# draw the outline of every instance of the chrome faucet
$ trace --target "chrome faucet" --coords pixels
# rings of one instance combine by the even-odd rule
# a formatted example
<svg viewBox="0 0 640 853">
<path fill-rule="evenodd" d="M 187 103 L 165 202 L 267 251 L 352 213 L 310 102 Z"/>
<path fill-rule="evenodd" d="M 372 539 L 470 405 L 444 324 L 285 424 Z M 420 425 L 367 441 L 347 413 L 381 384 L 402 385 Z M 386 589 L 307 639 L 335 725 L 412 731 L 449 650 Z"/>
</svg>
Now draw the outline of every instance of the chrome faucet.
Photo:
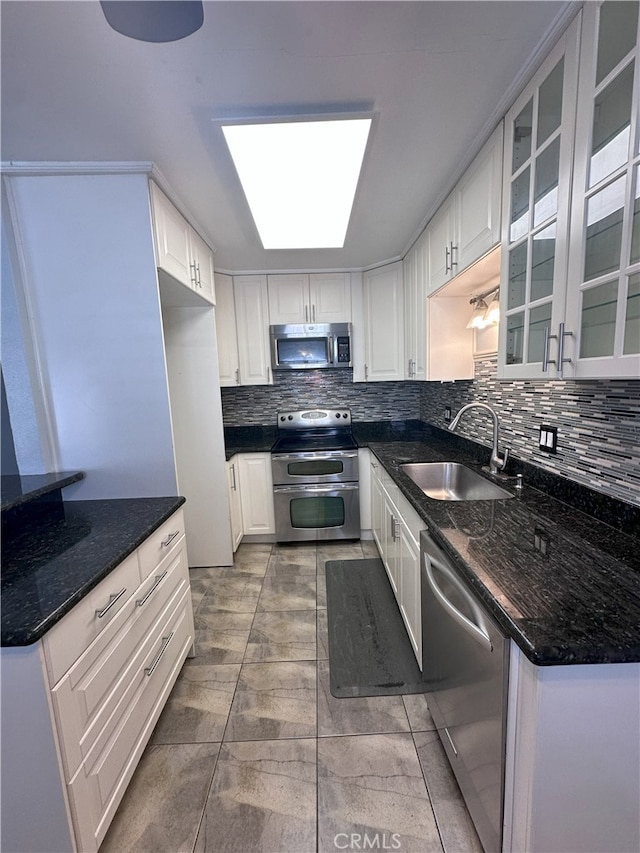
<svg viewBox="0 0 640 853">
<path fill-rule="evenodd" d="M 456 415 L 448 428 L 451 431 L 455 431 L 462 415 L 471 408 L 481 408 L 487 411 L 491 414 L 493 421 L 493 444 L 489 467 L 489 473 L 496 476 L 506 465 L 509 454 L 509 449 L 505 448 L 503 457 L 501 457 L 498 450 L 498 437 L 499 425 L 498 416 L 490 405 L 480 402 L 473 402 L 462 407 Z"/>
</svg>

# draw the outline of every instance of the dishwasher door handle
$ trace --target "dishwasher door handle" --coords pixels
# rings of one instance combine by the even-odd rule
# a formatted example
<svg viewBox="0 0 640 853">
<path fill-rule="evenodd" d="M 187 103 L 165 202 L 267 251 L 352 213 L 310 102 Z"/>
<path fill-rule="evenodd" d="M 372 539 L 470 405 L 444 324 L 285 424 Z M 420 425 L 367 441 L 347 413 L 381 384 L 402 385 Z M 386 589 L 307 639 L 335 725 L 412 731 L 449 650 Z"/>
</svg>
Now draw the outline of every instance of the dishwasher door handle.
<svg viewBox="0 0 640 853">
<path fill-rule="evenodd" d="M 431 562 L 455 585 L 468 601 L 471 608 L 479 622 L 483 621 L 479 610 L 466 591 L 447 566 L 432 558 L 427 553 L 423 552 L 423 560 L 425 573 L 430 587 L 437 600 L 447 612 L 465 631 L 490 652 L 493 651 L 493 645 L 488 633 L 482 624 L 477 624 L 469 619 L 453 605 L 438 586 L 432 573 Z"/>
</svg>

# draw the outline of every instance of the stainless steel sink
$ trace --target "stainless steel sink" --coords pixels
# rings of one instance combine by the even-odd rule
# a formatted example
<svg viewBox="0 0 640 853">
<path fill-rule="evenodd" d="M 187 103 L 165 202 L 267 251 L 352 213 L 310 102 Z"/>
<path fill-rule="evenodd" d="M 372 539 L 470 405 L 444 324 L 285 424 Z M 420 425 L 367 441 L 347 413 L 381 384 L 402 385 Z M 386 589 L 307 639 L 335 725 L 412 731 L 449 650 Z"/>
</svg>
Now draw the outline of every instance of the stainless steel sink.
<svg viewBox="0 0 640 853">
<path fill-rule="evenodd" d="M 427 496 L 439 500 L 461 501 L 506 499 L 513 497 L 510 493 L 460 463 L 448 462 L 437 462 L 435 463 L 414 463 L 401 465 L 401 470 L 411 478 Z"/>
</svg>

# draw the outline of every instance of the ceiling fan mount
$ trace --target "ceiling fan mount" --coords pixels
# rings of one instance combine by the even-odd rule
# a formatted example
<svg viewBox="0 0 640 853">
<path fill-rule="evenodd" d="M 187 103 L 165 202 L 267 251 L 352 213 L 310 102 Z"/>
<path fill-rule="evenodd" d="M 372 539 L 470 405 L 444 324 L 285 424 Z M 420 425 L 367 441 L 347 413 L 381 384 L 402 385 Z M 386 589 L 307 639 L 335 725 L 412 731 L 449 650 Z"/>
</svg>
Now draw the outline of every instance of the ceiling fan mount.
<svg viewBox="0 0 640 853">
<path fill-rule="evenodd" d="M 101 7 L 107 21 L 112 28 L 119 33 L 133 39 L 155 43 L 177 41 L 190 35 L 201 27 L 204 19 L 203 4 L 201 0 L 100 0 Z"/>
</svg>

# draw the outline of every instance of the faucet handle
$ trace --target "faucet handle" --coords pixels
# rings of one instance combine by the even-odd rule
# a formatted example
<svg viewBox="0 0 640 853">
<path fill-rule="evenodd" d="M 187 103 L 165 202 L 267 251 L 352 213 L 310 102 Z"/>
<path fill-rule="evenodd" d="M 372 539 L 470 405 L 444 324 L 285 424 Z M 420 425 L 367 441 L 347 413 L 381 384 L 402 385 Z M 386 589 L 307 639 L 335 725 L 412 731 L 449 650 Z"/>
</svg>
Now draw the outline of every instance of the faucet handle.
<svg viewBox="0 0 640 853">
<path fill-rule="evenodd" d="M 495 466 L 495 472 L 502 471 L 506 466 L 509 456 L 509 449 L 505 448 L 503 456 L 500 456 L 498 449 L 492 454 L 491 459 L 492 466 Z"/>
</svg>

